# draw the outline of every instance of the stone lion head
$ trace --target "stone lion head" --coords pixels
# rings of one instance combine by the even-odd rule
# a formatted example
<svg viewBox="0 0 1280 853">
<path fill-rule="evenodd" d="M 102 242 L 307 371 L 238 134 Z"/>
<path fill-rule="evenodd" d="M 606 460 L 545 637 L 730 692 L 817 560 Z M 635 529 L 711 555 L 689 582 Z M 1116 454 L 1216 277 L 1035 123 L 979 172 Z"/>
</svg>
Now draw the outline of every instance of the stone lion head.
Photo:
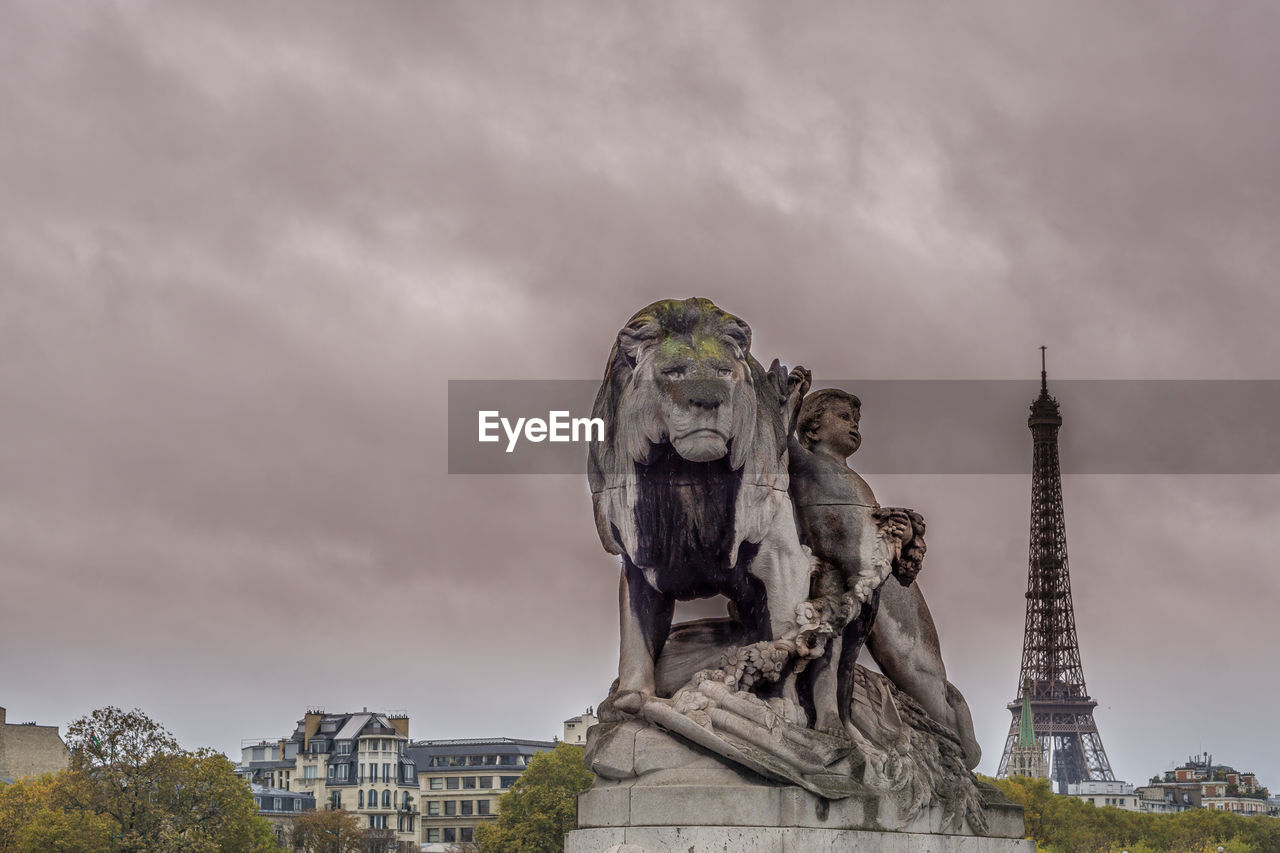
<svg viewBox="0 0 1280 853">
<path fill-rule="evenodd" d="M 608 552 L 637 554 L 636 473 L 659 453 L 672 451 L 688 463 L 720 463 L 703 469 L 691 465 L 687 471 L 730 471 L 735 478 L 731 522 L 733 528 L 732 559 L 742 541 L 759 542 L 778 501 L 786 499 L 785 437 L 781 409 L 782 399 L 777 364 L 767 373 L 750 354 L 751 330 L 745 322 L 703 298 L 659 301 L 637 312 L 618 333 L 592 413 L 605 421 L 605 440 L 591 445 L 589 473 L 599 535 Z"/>
</svg>

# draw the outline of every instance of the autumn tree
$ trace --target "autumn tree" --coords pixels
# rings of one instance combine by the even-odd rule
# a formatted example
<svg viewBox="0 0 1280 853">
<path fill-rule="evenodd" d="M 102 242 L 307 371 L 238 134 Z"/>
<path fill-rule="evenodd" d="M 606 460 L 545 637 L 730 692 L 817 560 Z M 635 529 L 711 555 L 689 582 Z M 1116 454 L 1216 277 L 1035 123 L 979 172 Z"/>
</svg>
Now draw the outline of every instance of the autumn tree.
<svg viewBox="0 0 1280 853">
<path fill-rule="evenodd" d="M 343 810 L 318 810 L 297 815 L 294 820 L 291 835 L 291 842 L 294 848 L 302 853 L 363 853 L 365 846 L 364 833 L 356 816 Z"/>
<path fill-rule="evenodd" d="M 499 814 L 496 821 L 478 826 L 476 830 L 476 841 L 482 853 L 563 853 L 565 834 L 577 826 L 577 797 L 591 785 L 594 777 L 585 765 L 583 748 L 561 742 L 554 750 L 533 756 L 525 772 L 498 801 Z"/>
<path fill-rule="evenodd" d="M 1138 813 L 1111 807 L 1097 807 L 1074 796 L 1053 795 L 1048 780 L 1014 777 L 1009 779 L 989 780 L 1013 802 L 1024 807 L 1026 835 L 1036 841 L 1038 850 L 1047 853 L 1120 853 L 1123 849 L 1135 853 L 1215 853 L 1220 846 L 1225 853 L 1280 853 L 1280 820 L 1267 816 L 1246 817 L 1212 809 L 1191 809 L 1175 814 Z"/>
<path fill-rule="evenodd" d="M 126 712 L 109 706 L 71 723 L 66 740 L 72 753 L 71 774 L 76 784 L 68 786 L 66 801 L 69 810 L 108 817 L 113 823 L 112 850 L 116 853 L 164 853 L 171 851 L 199 853 L 229 850 L 263 853 L 277 849 L 270 825 L 256 814 L 249 786 L 234 775 L 231 761 L 207 748 L 191 752 L 181 749 L 173 735 L 138 709 Z"/>
<path fill-rule="evenodd" d="M 115 830 L 115 823 L 107 816 L 76 809 L 69 804 L 81 795 L 76 789 L 82 782 L 73 771 L 65 770 L 55 774 L 22 779 L 8 785 L 0 785 L 0 851 L 41 851 L 45 853 L 108 853 Z"/>
</svg>

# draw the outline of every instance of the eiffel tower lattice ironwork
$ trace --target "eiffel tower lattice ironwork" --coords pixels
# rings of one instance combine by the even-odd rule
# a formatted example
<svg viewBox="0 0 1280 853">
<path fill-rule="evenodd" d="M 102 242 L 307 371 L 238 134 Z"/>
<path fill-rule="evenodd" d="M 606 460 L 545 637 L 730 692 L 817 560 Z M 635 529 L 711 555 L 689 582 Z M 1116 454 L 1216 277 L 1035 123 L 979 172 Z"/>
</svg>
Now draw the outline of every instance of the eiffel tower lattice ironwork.
<svg viewBox="0 0 1280 853">
<path fill-rule="evenodd" d="M 997 775 L 1007 776 L 1010 756 L 1018 740 L 1024 691 L 1028 691 L 1036 739 L 1049 760 L 1050 776 L 1059 793 L 1067 794 L 1066 785 L 1086 781 L 1115 780 L 1092 714 L 1097 704 L 1088 694 L 1082 670 L 1070 590 L 1057 436 L 1062 423 L 1058 402 L 1048 392 L 1043 346 L 1040 396 L 1032 403 L 1028 423 L 1033 436 L 1032 502 L 1025 630 L 1017 698 L 1007 706 L 1013 716 Z"/>
</svg>

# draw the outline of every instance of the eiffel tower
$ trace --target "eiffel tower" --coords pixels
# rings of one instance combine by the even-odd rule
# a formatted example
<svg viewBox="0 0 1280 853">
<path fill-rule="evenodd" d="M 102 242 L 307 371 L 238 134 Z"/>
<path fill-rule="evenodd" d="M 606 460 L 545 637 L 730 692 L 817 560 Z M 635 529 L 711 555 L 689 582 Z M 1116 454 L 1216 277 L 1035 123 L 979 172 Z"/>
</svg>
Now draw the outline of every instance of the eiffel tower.
<svg viewBox="0 0 1280 853">
<path fill-rule="evenodd" d="M 1017 698 L 1007 706 L 1013 719 L 996 776 L 1008 776 L 1010 757 L 1018 741 L 1024 694 L 1029 697 L 1035 737 L 1050 761 L 1050 776 L 1059 794 L 1067 794 L 1067 785 L 1087 781 L 1111 781 L 1115 779 L 1094 721 L 1093 710 L 1097 704 L 1087 693 L 1081 664 L 1070 590 L 1057 437 L 1062 421 L 1057 400 L 1049 396 L 1043 346 L 1040 394 L 1031 405 L 1028 422 L 1033 438 L 1032 500 L 1026 614 L 1021 668 Z"/>
</svg>

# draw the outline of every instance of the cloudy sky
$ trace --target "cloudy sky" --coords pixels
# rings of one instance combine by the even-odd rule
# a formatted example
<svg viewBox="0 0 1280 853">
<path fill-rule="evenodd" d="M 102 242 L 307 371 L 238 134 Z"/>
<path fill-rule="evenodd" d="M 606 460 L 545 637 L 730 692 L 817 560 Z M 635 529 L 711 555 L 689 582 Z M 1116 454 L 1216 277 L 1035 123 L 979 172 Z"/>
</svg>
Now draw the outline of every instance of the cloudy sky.
<svg viewBox="0 0 1280 853">
<path fill-rule="evenodd" d="M 1043 343 L 1056 379 L 1277 379 L 1278 266 L 1280 11 L 1263 3 L 583 3 L 17 2 L 0 11 L 0 696 L 11 720 L 63 724 L 104 704 L 143 708 L 189 744 L 237 751 L 241 739 L 285 735 L 308 706 L 408 710 L 414 737 L 558 735 L 562 720 L 601 700 L 616 670 L 616 564 L 598 547 L 585 482 L 578 476 L 468 476 L 447 474 L 448 379 L 597 379 L 617 328 L 654 298 L 704 295 L 752 323 L 756 355 L 809 366 L 817 379 L 1035 379 Z M 1104 743 L 1118 776 L 1139 782 L 1202 749 L 1280 789 L 1280 748 L 1275 740 L 1278 482 L 1276 476 L 1072 475 L 1064 481 L 1066 517 L 1082 657 Z M 876 477 L 880 500 L 920 508 L 929 520 L 930 552 L 921 581 L 940 627 L 950 674 L 970 700 L 991 773 L 1003 745 L 1021 652 L 1030 482 L 1025 475 L 921 475 Z M 1064 394 L 1064 464 L 1070 464 L 1072 425 L 1090 418 Z M 1025 400 L 1007 413 L 1029 456 Z M 866 443 L 876 443 L 875 410 L 867 410 Z"/>
</svg>

